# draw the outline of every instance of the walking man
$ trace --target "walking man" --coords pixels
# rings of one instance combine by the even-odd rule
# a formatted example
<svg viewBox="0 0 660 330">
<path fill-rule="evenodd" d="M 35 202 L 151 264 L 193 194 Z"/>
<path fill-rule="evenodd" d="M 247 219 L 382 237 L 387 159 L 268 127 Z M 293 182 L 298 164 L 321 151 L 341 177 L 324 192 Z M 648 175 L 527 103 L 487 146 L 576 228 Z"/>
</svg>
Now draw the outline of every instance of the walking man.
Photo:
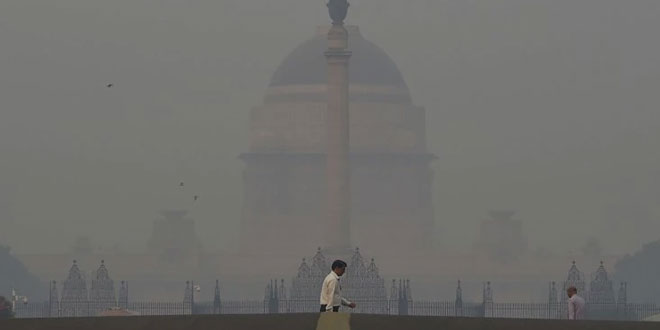
<svg viewBox="0 0 660 330">
<path fill-rule="evenodd" d="M 335 312 L 339 311 L 340 306 L 347 306 L 351 308 L 355 308 L 356 304 L 347 300 L 341 296 L 341 291 L 340 278 L 345 272 L 347 265 L 343 260 L 335 260 L 331 266 L 332 270 L 326 277 L 322 285 L 320 300 L 321 307 L 319 312 L 325 312 L 330 311 Z"/>
<path fill-rule="evenodd" d="M 585 300 L 577 294 L 577 287 L 572 286 L 567 289 L 567 294 L 569 298 L 568 301 L 568 320 L 580 320 L 584 318 L 585 304 Z"/>
</svg>

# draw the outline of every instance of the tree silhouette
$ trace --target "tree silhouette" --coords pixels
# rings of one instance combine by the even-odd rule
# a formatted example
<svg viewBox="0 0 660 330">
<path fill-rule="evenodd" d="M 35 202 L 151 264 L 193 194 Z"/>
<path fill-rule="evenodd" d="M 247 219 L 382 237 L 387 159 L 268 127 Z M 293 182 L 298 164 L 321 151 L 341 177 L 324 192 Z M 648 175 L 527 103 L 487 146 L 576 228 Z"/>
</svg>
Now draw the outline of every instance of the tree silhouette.
<svg viewBox="0 0 660 330">
<path fill-rule="evenodd" d="M 647 302 L 660 302 L 660 261 L 660 240 L 643 245 L 642 250 L 632 255 L 627 255 L 615 265 L 615 269 L 616 279 L 628 282 L 628 294 L 629 300 Z"/>
<path fill-rule="evenodd" d="M 0 295 L 10 299 L 12 289 L 16 290 L 18 294 L 27 296 L 32 299 L 43 298 L 45 293 L 43 284 L 39 280 L 38 278 L 28 272 L 27 268 L 16 258 L 9 253 L 11 249 L 7 246 L 0 245 Z"/>
</svg>

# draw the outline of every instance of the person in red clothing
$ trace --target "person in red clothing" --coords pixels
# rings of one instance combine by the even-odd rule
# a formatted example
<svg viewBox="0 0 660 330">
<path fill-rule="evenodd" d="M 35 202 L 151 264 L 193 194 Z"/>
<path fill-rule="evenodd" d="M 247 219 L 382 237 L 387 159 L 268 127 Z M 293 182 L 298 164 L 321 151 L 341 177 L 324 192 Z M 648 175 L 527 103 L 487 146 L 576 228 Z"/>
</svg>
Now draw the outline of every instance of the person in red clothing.
<svg viewBox="0 0 660 330">
<path fill-rule="evenodd" d="M 11 304 L 5 297 L 1 296 L 0 297 L 0 319 L 7 319 L 12 317 L 13 315 L 12 311 Z"/>
</svg>

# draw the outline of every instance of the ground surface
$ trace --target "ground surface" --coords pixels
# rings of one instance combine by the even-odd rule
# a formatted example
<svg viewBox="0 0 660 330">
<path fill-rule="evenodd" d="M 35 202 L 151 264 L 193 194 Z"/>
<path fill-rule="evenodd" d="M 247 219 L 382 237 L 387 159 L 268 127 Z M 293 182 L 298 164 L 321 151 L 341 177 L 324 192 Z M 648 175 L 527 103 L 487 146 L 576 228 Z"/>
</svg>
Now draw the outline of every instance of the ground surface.
<svg viewBox="0 0 660 330">
<path fill-rule="evenodd" d="M 318 314 L 233 315 L 179 316 L 119 317 L 73 318 L 45 319 L 24 319 L 0 320 L 0 329 L 23 330 L 76 330 L 80 329 L 111 330 L 165 330 L 169 329 L 212 330 L 360 330 L 483 330 L 549 330 L 553 329 L 570 330 L 633 330 L 660 329 L 660 324 L 653 322 L 609 322 L 581 321 L 577 322 L 546 320 L 528 320 L 428 317 L 367 315 L 352 315 L 340 313 L 325 313 L 320 318 Z"/>
</svg>

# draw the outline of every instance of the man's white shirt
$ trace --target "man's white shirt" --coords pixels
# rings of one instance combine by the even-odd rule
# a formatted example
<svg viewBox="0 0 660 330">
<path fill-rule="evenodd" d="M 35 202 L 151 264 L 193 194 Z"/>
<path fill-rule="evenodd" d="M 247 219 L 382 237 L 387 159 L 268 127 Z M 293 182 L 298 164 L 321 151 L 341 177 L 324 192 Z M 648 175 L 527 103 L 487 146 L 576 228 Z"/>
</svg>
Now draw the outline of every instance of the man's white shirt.
<svg viewBox="0 0 660 330">
<path fill-rule="evenodd" d="M 568 316 L 569 320 L 579 320 L 584 318 L 585 300 L 581 297 L 576 294 L 568 299 Z"/>
<path fill-rule="evenodd" d="M 341 296 L 341 292 L 340 277 L 332 270 L 325 278 L 322 285 L 320 300 L 320 305 L 327 305 L 326 310 L 331 310 L 335 306 L 340 306 L 342 305 L 347 306 L 351 304 L 351 302 Z"/>
</svg>

